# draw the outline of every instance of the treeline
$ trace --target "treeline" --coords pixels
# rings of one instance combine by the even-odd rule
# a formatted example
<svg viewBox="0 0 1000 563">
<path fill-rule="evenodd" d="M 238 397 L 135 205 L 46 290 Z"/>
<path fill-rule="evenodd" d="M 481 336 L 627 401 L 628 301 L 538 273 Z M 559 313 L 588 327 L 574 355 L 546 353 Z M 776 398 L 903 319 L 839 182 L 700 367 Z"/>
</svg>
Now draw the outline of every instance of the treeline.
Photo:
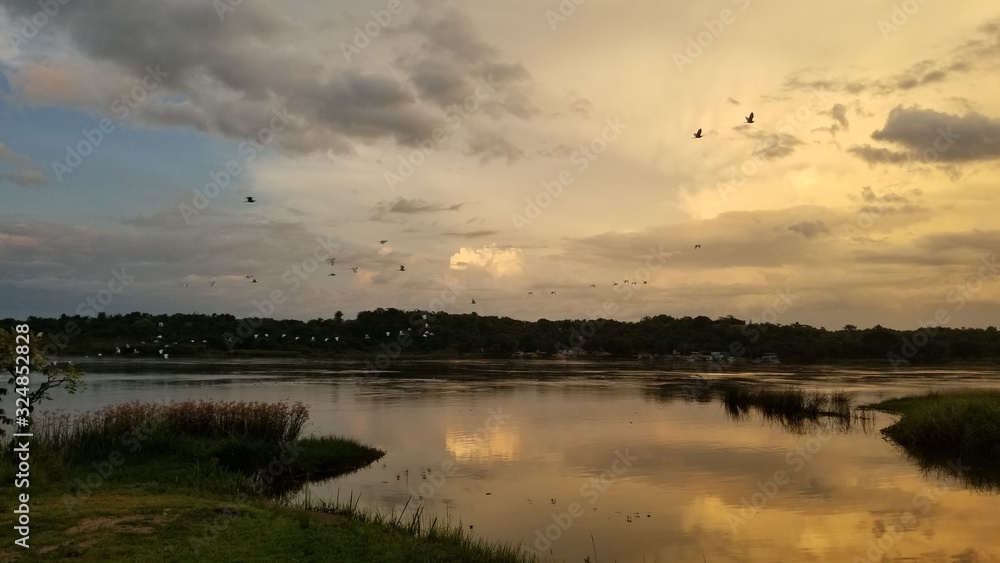
<svg viewBox="0 0 1000 563">
<path fill-rule="evenodd" d="M 850 325 L 836 331 L 799 324 L 751 324 L 731 316 L 713 320 L 704 316 L 675 318 L 664 314 L 632 322 L 598 319 L 594 320 L 524 321 L 502 317 L 379 308 L 359 313 L 355 319 L 346 319 L 339 310 L 333 318 L 304 321 L 195 314 L 154 315 L 136 312 L 122 315 L 72 316 L 26 319 L 35 337 L 33 344 L 51 356 L 132 354 L 135 358 L 168 354 L 172 356 L 290 354 L 308 356 L 427 354 L 467 354 L 505 357 L 520 352 L 547 355 L 562 351 L 630 357 L 641 354 L 662 356 L 707 351 L 724 352 L 746 361 L 771 352 L 785 361 L 808 363 L 853 360 L 873 360 L 916 364 L 1000 359 L 1000 333 L 994 328 L 925 328 L 903 332 L 878 326 L 862 330 Z M 4 319 L 0 327 L 9 328 L 24 320 Z"/>
</svg>

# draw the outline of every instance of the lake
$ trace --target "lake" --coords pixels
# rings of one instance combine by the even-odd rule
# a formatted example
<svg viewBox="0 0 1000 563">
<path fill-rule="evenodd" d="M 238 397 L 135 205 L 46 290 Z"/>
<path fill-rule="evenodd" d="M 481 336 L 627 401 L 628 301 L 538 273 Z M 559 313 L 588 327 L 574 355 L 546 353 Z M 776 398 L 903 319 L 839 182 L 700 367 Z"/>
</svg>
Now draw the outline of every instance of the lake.
<svg viewBox="0 0 1000 563">
<path fill-rule="evenodd" d="M 334 500 L 360 497 L 359 506 L 395 513 L 417 509 L 486 538 L 521 543 L 552 561 L 591 562 L 879 561 L 900 560 L 967 562 L 1000 560 L 996 493 L 975 492 L 949 476 L 921 474 L 915 463 L 877 432 L 895 419 L 881 413 L 869 424 L 843 428 L 828 421 L 796 429 L 752 415 L 736 421 L 717 402 L 697 400 L 702 379 L 736 379 L 767 385 L 848 392 L 856 404 L 936 389 L 1000 387 L 1000 375 L 985 369 L 912 369 L 772 366 L 752 371 L 709 372 L 696 365 L 673 366 L 647 360 L 621 363 L 549 360 L 398 362 L 376 378 L 359 371 L 360 364 L 282 360 L 201 363 L 170 360 L 150 363 L 98 362 L 86 367 L 88 388 L 75 396 L 59 395 L 46 407 L 85 411 L 118 402 L 197 399 L 301 401 L 311 409 L 306 433 L 346 435 L 386 450 L 385 458 L 353 474 L 309 485 L 299 498 Z"/>
</svg>

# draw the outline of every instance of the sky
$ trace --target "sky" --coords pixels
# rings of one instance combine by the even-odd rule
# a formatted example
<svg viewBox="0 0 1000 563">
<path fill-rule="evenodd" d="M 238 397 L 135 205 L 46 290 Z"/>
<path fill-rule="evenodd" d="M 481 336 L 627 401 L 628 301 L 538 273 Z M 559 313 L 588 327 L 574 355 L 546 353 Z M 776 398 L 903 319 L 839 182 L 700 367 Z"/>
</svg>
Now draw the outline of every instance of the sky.
<svg viewBox="0 0 1000 563">
<path fill-rule="evenodd" d="M 707 315 L 827 327 L 990 326 L 1000 315 L 998 210 L 994 197 L 1000 175 L 1000 8 L 990 1 L 846 0 L 835 3 L 643 0 L 514 0 L 498 3 L 403 0 L 342 2 L 243 0 L 5 0 L 0 13 L 0 318 L 104 313 L 207 313 L 311 319 L 387 307 L 507 316 L 528 320 Z"/>
</svg>

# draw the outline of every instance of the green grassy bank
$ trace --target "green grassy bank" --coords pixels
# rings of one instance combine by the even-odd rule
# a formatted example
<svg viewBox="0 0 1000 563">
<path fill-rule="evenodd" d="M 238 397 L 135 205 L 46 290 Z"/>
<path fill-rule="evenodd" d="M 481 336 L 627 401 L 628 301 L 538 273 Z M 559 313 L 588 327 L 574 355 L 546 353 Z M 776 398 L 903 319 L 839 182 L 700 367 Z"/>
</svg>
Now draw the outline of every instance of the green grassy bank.
<svg viewBox="0 0 1000 563">
<path fill-rule="evenodd" d="M 299 437 L 308 414 L 301 404 L 189 402 L 164 405 L 141 403 L 117 405 L 75 417 L 58 414 L 38 417 L 32 430 L 30 488 L 15 488 L 16 461 L 8 448 L 0 461 L 0 509 L 10 515 L 20 506 L 20 494 L 29 493 L 30 523 L 29 550 L 13 544 L 14 537 L 0 547 L 1 561 L 51 561 L 69 559 L 84 561 L 338 561 L 517 562 L 528 561 L 509 547 L 482 542 L 456 528 L 383 518 L 345 506 L 325 506 L 315 510 L 287 505 L 282 499 L 307 480 L 332 476 L 365 467 L 385 453 L 344 437 Z"/>
<path fill-rule="evenodd" d="M 901 415 L 899 420 L 882 431 L 884 435 L 899 445 L 925 469 L 936 469 L 959 475 L 970 485 L 994 488 L 1000 485 L 1000 390 L 968 390 L 890 399 L 868 407 Z"/>
</svg>

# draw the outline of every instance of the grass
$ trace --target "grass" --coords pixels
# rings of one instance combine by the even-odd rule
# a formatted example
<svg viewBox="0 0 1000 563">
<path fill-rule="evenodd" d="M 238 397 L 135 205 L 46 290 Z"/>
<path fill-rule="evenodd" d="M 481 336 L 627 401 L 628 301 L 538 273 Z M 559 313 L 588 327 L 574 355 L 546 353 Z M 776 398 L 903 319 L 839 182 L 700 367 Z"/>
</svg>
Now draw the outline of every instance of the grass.
<svg viewBox="0 0 1000 563">
<path fill-rule="evenodd" d="M 465 536 L 460 529 L 434 524 L 417 530 L 353 510 L 310 510 L 286 505 L 279 496 L 312 479 L 337 475 L 364 467 L 385 453 L 350 439 L 335 437 L 298 437 L 309 413 L 299 404 L 188 402 L 165 405 L 130 403 L 76 416 L 60 413 L 38 417 L 31 446 L 31 550 L 7 544 L 0 546 L 0 561 L 36 561 L 74 559 L 85 561 L 234 561 L 243 560 L 374 561 L 480 561 L 521 562 L 510 548 L 490 544 Z M 17 493 L 25 492 L 10 487 L 16 471 L 10 451 L 4 451 L 0 464 L 0 509 L 12 514 Z"/>
<path fill-rule="evenodd" d="M 979 487 L 1000 487 L 1000 390 L 967 390 L 890 399 L 867 407 L 901 415 L 898 421 L 882 430 L 884 435 L 900 446 L 924 468 L 954 473 L 958 465 L 971 467 L 961 475 L 968 484 Z"/>
<path fill-rule="evenodd" d="M 851 419 L 851 401 L 845 392 L 836 392 L 829 394 L 792 389 L 762 387 L 758 388 L 748 385 L 728 382 L 716 385 L 715 389 L 727 412 L 734 416 L 745 416 L 752 409 L 761 413 L 766 417 L 776 417 L 790 420 L 801 419 L 817 419 L 821 417 L 829 417 L 841 419 Z"/>
</svg>

